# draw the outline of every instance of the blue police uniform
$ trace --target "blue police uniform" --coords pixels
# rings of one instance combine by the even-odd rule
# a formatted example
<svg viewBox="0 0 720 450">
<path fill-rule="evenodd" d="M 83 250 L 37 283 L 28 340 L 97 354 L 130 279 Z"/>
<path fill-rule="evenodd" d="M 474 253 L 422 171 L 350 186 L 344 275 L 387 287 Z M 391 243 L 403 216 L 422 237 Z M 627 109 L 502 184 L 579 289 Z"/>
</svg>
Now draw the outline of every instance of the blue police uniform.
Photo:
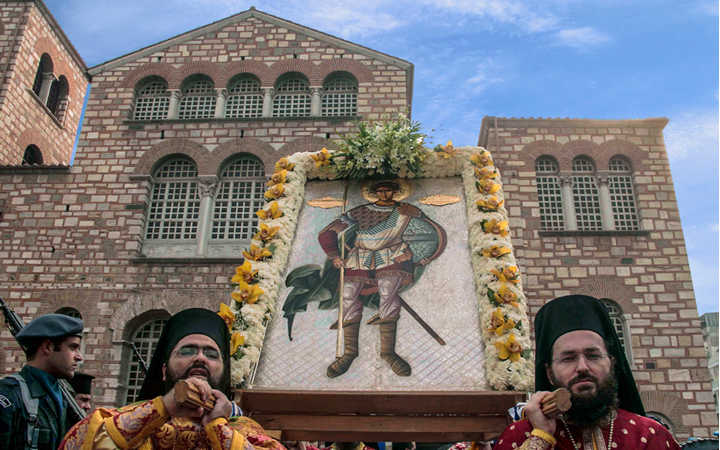
<svg viewBox="0 0 720 450">
<path fill-rule="evenodd" d="M 57 449 L 67 429 L 67 405 L 62 396 L 57 378 L 53 375 L 37 368 L 26 365 L 18 374 L 0 379 L 0 450 L 9 449 Z M 23 328 L 15 337 L 22 346 L 44 339 L 51 339 L 81 335 L 83 327 L 82 321 L 68 316 L 57 314 L 49 314 L 35 319 Z M 27 398 L 23 398 L 21 381 L 13 377 L 22 377 L 27 387 Z M 36 409 L 36 420 L 33 426 L 31 418 L 32 409 Z"/>
</svg>

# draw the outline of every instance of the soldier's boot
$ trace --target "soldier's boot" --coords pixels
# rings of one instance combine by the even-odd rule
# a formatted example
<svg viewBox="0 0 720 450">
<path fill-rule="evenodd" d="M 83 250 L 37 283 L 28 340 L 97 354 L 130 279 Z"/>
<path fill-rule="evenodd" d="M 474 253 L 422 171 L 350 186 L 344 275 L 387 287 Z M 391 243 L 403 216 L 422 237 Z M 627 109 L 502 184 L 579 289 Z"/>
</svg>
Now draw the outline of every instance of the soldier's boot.
<svg viewBox="0 0 720 450">
<path fill-rule="evenodd" d="M 395 348 L 397 329 L 397 320 L 385 321 L 379 322 L 381 342 L 381 356 L 390 366 L 394 373 L 400 376 L 411 376 L 411 367 L 405 360 L 395 353 Z"/>
<path fill-rule="evenodd" d="M 353 361 L 358 355 L 358 342 L 360 323 L 359 321 L 352 323 L 344 324 L 343 328 L 344 344 L 344 352 L 342 356 L 335 359 L 328 367 L 326 373 L 329 378 L 333 378 L 343 374 L 349 369 Z"/>
</svg>

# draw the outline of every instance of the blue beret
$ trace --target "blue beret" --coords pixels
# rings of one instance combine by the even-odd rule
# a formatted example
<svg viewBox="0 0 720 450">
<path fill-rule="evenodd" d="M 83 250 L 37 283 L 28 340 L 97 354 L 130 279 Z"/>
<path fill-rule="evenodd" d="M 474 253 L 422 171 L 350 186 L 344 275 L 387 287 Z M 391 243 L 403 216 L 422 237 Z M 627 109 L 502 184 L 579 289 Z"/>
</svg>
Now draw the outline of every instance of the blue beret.
<svg viewBox="0 0 720 450">
<path fill-rule="evenodd" d="M 68 336 L 81 336 L 83 329 L 83 321 L 63 314 L 48 314 L 39 317 L 33 320 L 24 327 L 15 337 L 22 346 L 38 339 L 50 338 L 50 339 Z"/>
</svg>

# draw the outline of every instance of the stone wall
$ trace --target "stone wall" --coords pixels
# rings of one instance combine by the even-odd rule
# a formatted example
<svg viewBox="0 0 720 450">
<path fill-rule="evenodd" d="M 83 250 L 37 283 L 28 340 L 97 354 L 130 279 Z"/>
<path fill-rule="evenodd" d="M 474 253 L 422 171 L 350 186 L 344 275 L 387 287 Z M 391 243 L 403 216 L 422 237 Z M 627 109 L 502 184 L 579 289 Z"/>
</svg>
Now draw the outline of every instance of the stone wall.
<svg viewBox="0 0 720 450">
<path fill-rule="evenodd" d="M 532 317 L 545 302 L 562 295 L 580 293 L 615 301 L 622 310 L 631 340 L 631 365 L 649 412 L 659 413 L 670 420 L 676 437 L 709 436 L 717 427 L 717 421 L 683 234 L 662 132 L 666 119 L 614 121 L 555 119 L 509 119 L 485 117 L 479 144 L 490 150 L 502 174 L 516 257 L 519 262 Z M 591 157 L 600 173 L 607 169 L 610 158 L 617 155 L 625 157 L 632 165 L 636 203 L 640 218 L 640 229 L 634 232 L 602 231 L 541 231 L 540 212 L 536 183 L 535 160 L 544 155 L 554 156 L 558 163 L 561 177 L 570 175 L 572 159 L 581 155 Z"/>
</svg>

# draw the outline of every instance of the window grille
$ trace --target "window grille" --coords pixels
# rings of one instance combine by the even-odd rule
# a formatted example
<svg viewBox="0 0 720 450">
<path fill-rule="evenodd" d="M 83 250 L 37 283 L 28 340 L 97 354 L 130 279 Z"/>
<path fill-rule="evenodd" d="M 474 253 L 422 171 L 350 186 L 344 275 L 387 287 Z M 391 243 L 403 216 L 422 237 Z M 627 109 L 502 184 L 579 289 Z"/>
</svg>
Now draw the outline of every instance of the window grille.
<svg viewBox="0 0 720 450">
<path fill-rule="evenodd" d="M 639 222 L 635 200 L 631 167 L 627 162 L 620 158 L 614 158 L 610 161 L 609 168 L 611 174 L 608 178 L 608 182 L 611 202 L 615 227 L 616 230 L 639 230 Z"/>
<path fill-rule="evenodd" d="M 196 181 L 197 169 L 194 163 L 188 160 L 179 158 L 170 160 L 157 169 L 154 175 L 146 233 L 146 239 L 157 239 L 180 240 L 195 239 L 198 227 L 200 203 Z"/>
<path fill-rule="evenodd" d="M 169 106 L 170 93 L 167 89 L 167 83 L 158 77 L 147 82 L 137 90 L 135 104 L 133 120 L 159 120 L 167 118 Z"/>
<path fill-rule="evenodd" d="M 151 358 L 154 352 L 167 319 L 154 319 L 146 322 L 137 329 L 130 341 L 134 344 L 140 355 L 149 368 Z M 127 389 L 127 394 L 125 404 L 136 402 L 137 398 L 145 377 L 137 356 L 132 350 L 130 360 L 128 367 L 128 375 L 126 383 Z"/>
<path fill-rule="evenodd" d="M 230 85 L 226 102 L 226 107 L 225 118 L 257 118 L 262 116 L 263 98 L 259 80 L 255 77 L 250 75 L 245 75 L 238 78 L 235 82 Z"/>
<path fill-rule="evenodd" d="M 328 78 L 323 87 L 324 91 L 322 98 L 322 116 L 353 116 L 357 114 L 357 96 L 358 88 L 357 83 L 351 75 L 347 74 L 339 74 Z"/>
<path fill-rule="evenodd" d="M 621 308 L 614 301 L 607 299 L 601 299 L 602 303 L 608 311 L 610 319 L 617 334 L 622 348 L 625 352 L 629 362 L 631 359 L 629 349 L 626 344 L 630 342 L 629 338 L 626 334 L 625 320 Z"/>
<path fill-rule="evenodd" d="M 258 219 L 255 212 L 264 206 L 264 187 L 266 181 L 263 164 L 255 158 L 250 156 L 243 156 L 226 167 L 222 173 L 220 184 L 214 205 L 211 239 L 234 239 L 247 240 L 251 239 L 258 225 Z"/>
<path fill-rule="evenodd" d="M 310 116 L 311 108 L 311 99 L 308 81 L 300 74 L 291 74 L 280 79 L 276 86 L 276 94 L 273 99 L 273 117 L 305 117 Z"/>
<path fill-rule="evenodd" d="M 551 158 L 544 157 L 536 160 L 536 182 L 540 207 L 541 223 L 541 229 L 547 231 L 564 230 L 564 220 L 560 182 L 558 174 L 558 166 L 556 161 Z"/>
<path fill-rule="evenodd" d="M 599 195 L 594 170 L 594 164 L 588 158 L 576 158 L 573 162 L 573 195 L 577 224 L 579 230 L 590 231 L 602 230 L 602 223 L 600 211 Z"/>
<path fill-rule="evenodd" d="M 185 87 L 182 90 L 182 97 L 179 106 L 179 119 L 196 119 L 213 118 L 215 113 L 216 95 L 213 83 L 208 77 L 198 77 L 186 83 Z"/>
<path fill-rule="evenodd" d="M 40 96 L 42 88 L 44 81 L 44 77 L 45 73 L 53 73 L 53 63 L 51 57 L 47 54 L 43 54 L 41 57 L 36 74 L 33 84 L 32 91 L 38 96 Z"/>
</svg>

